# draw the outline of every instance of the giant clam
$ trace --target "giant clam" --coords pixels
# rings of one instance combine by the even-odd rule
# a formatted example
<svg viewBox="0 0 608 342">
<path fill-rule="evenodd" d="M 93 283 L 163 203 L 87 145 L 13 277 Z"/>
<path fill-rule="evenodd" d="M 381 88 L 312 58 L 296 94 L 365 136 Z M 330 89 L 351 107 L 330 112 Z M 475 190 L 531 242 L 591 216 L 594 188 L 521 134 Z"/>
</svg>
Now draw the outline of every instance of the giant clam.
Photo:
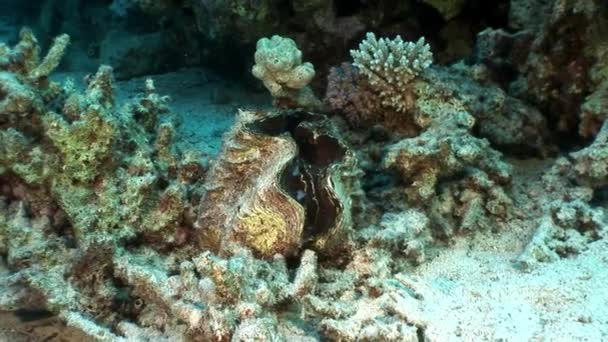
<svg viewBox="0 0 608 342">
<path fill-rule="evenodd" d="M 322 256 L 334 256 L 349 249 L 351 242 L 350 235 L 352 223 L 351 212 L 352 202 L 350 194 L 358 185 L 357 178 L 360 174 L 354 155 L 342 141 L 335 124 L 322 115 L 302 111 L 290 112 L 261 112 L 239 111 L 236 124 L 226 136 L 222 150 L 210 171 L 204 186 L 197 223 L 199 243 L 202 247 L 225 253 L 235 246 L 246 246 L 259 256 L 269 258 L 278 253 L 288 257 L 297 255 L 303 248 L 315 249 Z"/>
</svg>

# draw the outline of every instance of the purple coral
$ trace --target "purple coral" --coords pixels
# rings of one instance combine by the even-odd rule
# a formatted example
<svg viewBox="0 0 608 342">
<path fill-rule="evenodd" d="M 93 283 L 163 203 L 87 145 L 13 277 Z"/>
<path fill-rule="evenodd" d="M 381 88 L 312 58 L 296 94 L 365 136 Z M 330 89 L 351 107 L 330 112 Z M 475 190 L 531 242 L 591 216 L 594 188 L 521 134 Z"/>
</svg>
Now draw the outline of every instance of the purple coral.
<svg viewBox="0 0 608 342">
<path fill-rule="evenodd" d="M 343 63 L 338 67 L 332 67 L 328 76 L 328 84 L 325 98 L 325 102 L 332 111 L 343 113 L 352 126 L 358 127 L 376 120 L 380 113 L 384 112 L 377 96 L 373 91 L 365 76 L 361 74 L 359 70 L 350 63 Z"/>
</svg>

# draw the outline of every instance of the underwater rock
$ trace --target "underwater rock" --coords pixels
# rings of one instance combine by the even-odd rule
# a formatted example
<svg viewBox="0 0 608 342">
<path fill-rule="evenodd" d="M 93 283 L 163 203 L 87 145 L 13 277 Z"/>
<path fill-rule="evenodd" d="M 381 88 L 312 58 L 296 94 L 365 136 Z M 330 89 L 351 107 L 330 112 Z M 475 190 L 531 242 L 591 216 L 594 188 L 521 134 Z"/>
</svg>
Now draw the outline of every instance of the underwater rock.
<svg viewBox="0 0 608 342">
<path fill-rule="evenodd" d="M 175 58 L 168 50 L 168 44 L 165 37 L 159 32 L 144 34 L 136 34 L 122 30 L 115 30 L 107 33 L 104 39 L 99 45 L 99 58 L 101 63 L 113 66 L 115 76 L 119 79 L 127 79 L 151 73 L 158 73 L 166 70 L 174 64 Z"/>
<path fill-rule="evenodd" d="M 465 0 L 423 0 L 423 2 L 428 4 L 433 7 L 438 11 L 439 11 L 443 18 L 447 21 L 455 17 L 460 13 L 467 1 Z"/>
<path fill-rule="evenodd" d="M 594 188 L 600 188 L 608 184 L 608 122 L 604 121 L 593 142 L 588 146 L 569 155 L 573 158 L 573 170 L 576 174 L 575 178 L 579 184 L 583 184 L 588 185 Z"/>
<path fill-rule="evenodd" d="M 363 255 L 354 258 L 345 271 L 327 269 L 320 273 L 316 291 L 304 297 L 302 301 L 306 320 L 320 320 L 319 326 L 323 337 L 333 341 L 357 341 L 363 337 L 372 341 L 419 341 L 418 336 L 423 336 L 427 321 L 422 309 L 424 305 L 424 288 L 412 278 L 400 273 L 391 276 L 387 268 L 391 266 L 391 257 L 379 251 L 359 251 Z"/>
<path fill-rule="evenodd" d="M 536 105 L 548 118 L 548 122 L 555 122 L 556 132 L 564 134 L 579 131 L 588 136 L 587 120 L 581 120 L 581 114 L 586 111 L 581 108 L 586 98 L 606 80 L 608 73 L 605 43 L 606 29 L 608 22 L 608 5 L 602 0 L 578 1 L 558 0 L 547 3 L 534 2 L 532 8 L 539 7 L 541 21 L 537 15 L 526 21 L 525 30 L 533 31 L 533 39 L 529 48 L 517 53 L 527 57 L 514 60 L 516 69 L 521 75 L 511 83 L 511 93 Z M 530 25 L 531 21 L 543 23 L 540 25 Z M 514 22 L 513 26 L 522 26 Z M 527 2 L 523 8 L 528 8 Z M 514 44 L 513 49 L 518 48 Z M 581 121 L 583 126 L 579 127 Z"/>
<path fill-rule="evenodd" d="M 303 112 L 272 113 L 240 111 L 237 122 L 225 139 L 223 149 L 208 175 L 204 187 L 197 223 L 200 233 L 199 244 L 217 250 L 229 249 L 231 243 L 248 246 L 261 256 L 268 258 L 276 254 L 291 256 L 297 255 L 304 244 L 309 244 L 322 255 L 337 254 L 349 247 L 349 231 L 351 227 L 351 194 L 356 186 L 351 179 L 357 175 L 356 160 L 328 121 L 321 116 Z"/>
<path fill-rule="evenodd" d="M 537 109 L 514 97 L 509 95 L 497 85 L 489 81 L 486 69 L 481 65 L 467 67 L 462 63 L 457 63 L 448 67 L 436 66 L 429 68 L 423 75 L 423 79 L 432 85 L 437 97 L 443 96 L 457 98 L 471 115 L 475 118 L 475 127 L 476 135 L 488 139 L 494 147 L 505 153 L 519 156 L 524 155 L 546 155 L 552 153 L 556 149 L 552 145 L 547 120 Z"/>
<path fill-rule="evenodd" d="M 510 28 L 518 30 L 536 30 L 544 23 L 538 18 L 545 18 L 549 13 L 555 1 L 539 0 L 510 0 L 509 12 L 508 16 Z"/>
<path fill-rule="evenodd" d="M 543 262 L 551 262 L 584 251 L 590 243 L 608 236 L 608 218 L 603 208 L 593 208 L 587 203 L 589 199 L 574 199 L 570 201 L 557 200 L 547 205 L 545 216 L 539 219 L 538 228 L 523 252 L 516 260 L 517 265 L 524 269 L 530 269 Z"/>
<path fill-rule="evenodd" d="M 574 152 L 570 158 L 561 157 L 548 164 L 546 169 L 541 176 L 539 185 L 525 184 L 529 195 L 533 201 L 527 200 L 523 202 L 519 198 L 517 205 L 526 211 L 522 217 L 527 217 L 528 223 L 535 231 L 519 256 L 514 262 L 515 266 L 527 271 L 538 267 L 543 263 L 556 261 L 562 258 L 572 257 L 583 252 L 593 243 L 608 236 L 608 217 L 605 206 L 595 204 L 602 200 L 602 184 L 594 183 L 589 175 L 579 174 L 579 166 Z"/>
<path fill-rule="evenodd" d="M 421 211 L 414 209 L 410 209 L 403 212 L 395 213 L 388 213 L 384 214 L 379 224 L 380 229 L 371 228 L 367 228 L 373 235 L 370 240 L 370 244 L 374 246 L 381 246 L 411 261 L 415 264 L 420 264 L 425 261 L 426 257 L 425 249 L 434 241 L 431 235 L 430 219 Z"/>
<path fill-rule="evenodd" d="M 385 167 L 394 168 L 400 172 L 410 185 L 408 191 L 413 201 L 430 199 L 435 194 L 437 182 L 440 178 L 456 174 L 475 166 L 484 172 L 492 176 L 500 184 L 508 183 L 509 177 L 509 166 L 501 160 L 500 153 L 492 149 L 487 140 L 474 137 L 470 132 L 474 124 L 475 120 L 458 100 L 454 99 L 447 101 L 435 97 L 432 91 L 428 91 L 430 85 L 420 82 L 418 91 L 419 97 L 417 104 L 417 121 L 427 127 L 418 137 L 406 138 L 388 147 L 388 151 L 384 159 Z"/>
<path fill-rule="evenodd" d="M 608 117 L 608 76 L 590 95 L 585 98 L 585 102 L 581 105 L 580 122 L 578 126 L 578 133 L 583 137 L 588 138 L 594 136 L 600 132 L 604 123 Z M 608 65 L 606 69 L 608 70 Z"/>
</svg>

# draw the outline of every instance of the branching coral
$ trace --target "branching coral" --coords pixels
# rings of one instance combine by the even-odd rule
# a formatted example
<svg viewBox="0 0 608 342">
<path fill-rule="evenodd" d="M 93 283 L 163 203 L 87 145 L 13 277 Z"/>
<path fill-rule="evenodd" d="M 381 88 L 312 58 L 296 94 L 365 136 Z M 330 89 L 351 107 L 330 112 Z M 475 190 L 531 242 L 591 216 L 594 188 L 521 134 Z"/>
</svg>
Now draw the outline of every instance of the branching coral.
<svg viewBox="0 0 608 342">
<path fill-rule="evenodd" d="M 166 99 L 155 94 L 153 84 L 149 82 L 146 94 L 139 98 L 136 104 L 128 106 L 121 112 L 114 109 L 112 69 L 103 66 L 90 81 L 84 94 L 64 91 L 55 84 L 39 81 L 56 62 L 45 61 L 58 59 L 67 39 L 59 37 L 46 58 L 38 64 L 35 55 L 21 55 L 24 60 L 14 59 L 8 70 L 20 70 L 17 74 L 4 73 L 3 89 L 14 91 L 27 90 L 23 95 L 7 93 L 6 99 L 20 104 L 5 103 L 8 108 L 15 108 L 10 112 L 22 112 L 20 116 L 9 115 L 10 126 L 0 132 L 6 151 L 2 159 L 4 177 L 16 176 L 27 184 L 45 189 L 50 201 L 54 202 L 69 219 L 78 237 L 84 239 L 87 232 L 112 232 L 113 237 L 119 239 L 148 231 L 153 235 L 162 230 L 176 231 L 188 206 L 186 187 L 175 180 L 168 180 L 170 168 L 181 168 L 175 159 L 167 161 L 171 142 L 164 132 L 171 129 L 169 121 L 162 125 L 160 115 L 167 112 Z M 159 154 L 157 158 L 150 142 L 156 140 Z M 157 188 L 158 181 L 169 182 L 167 189 Z M 31 41 L 29 34 L 23 33 L 24 41 Z M 27 69 L 16 69 L 16 65 L 29 65 Z M 122 187 L 129 191 L 120 193 Z"/>
<path fill-rule="evenodd" d="M 406 42 L 399 36 L 392 40 L 385 38 L 377 39 L 373 33 L 368 33 L 365 40 L 360 43 L 359 50 L 352 50 L 351 55 L 354 61 L 353 65 L 360 69 L 363 74 L 369 78 L 370 83 L 377 91 L 384 105 L 393 108 L 399 112 L 407 112 L 414 104 L 413 94 L 409 87 L 413 79 L 432 64 L 433 56 L 428 45 L 422 37 L 416 42 Z"/>
</svg>

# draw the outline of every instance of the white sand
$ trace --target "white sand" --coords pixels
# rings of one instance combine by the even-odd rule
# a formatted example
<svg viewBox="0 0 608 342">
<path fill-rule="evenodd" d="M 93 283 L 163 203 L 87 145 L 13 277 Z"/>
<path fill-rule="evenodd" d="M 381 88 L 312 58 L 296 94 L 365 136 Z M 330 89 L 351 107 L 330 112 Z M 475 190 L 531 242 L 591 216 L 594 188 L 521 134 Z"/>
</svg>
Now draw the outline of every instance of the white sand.
<svg viewBox="0 0 608 342">
<path fill-rule="evenodd" d="M 528 274 L 518 270 L 510 263 L 522 250 L 505 250 L 495 236 L 486 235 L 484 245 L 488 245 L 488 240 L 498 242 L 493 250 L 463 239 L 441 253 L 437 258 L 419 267 L 415 273 L 428 287 L 422 303 L 429 323 L 426 335 L 434 338 L 438 341 L 608 341 L 608 241 L 601 240 L 591 244 L 589 249 L 576 257 L 542 265 Z"/>
</svg>

